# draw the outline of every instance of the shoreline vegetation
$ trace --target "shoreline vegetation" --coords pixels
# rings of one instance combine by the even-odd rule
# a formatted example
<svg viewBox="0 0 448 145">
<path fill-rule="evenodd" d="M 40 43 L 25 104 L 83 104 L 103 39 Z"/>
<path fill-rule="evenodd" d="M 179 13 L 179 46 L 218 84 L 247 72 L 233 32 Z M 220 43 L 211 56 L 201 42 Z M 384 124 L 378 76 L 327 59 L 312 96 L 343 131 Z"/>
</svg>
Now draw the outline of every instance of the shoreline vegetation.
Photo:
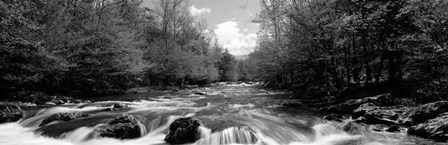
<svg viewBox="0 0 448 145">
<path fill-rule="evenodd" d="M 217 43 L 217 39 L 206 27 L 205 23 L 189 13 L 189 3 L 185 0 L 159 0 L 153 4 L 154 8 L 143 8 L 140 0 L 50 0 L 16 1 L 0 0 L 0 100 L 7 101 L 0 103 L 0 122 L 16 121 L 24 116 L 23 108 L 39 105 L 56 105 L 70 102 L 78 103 L 90 101 L 78 99 L 146 91 L 145 87 L 156 90 L 178 90 L 195 88 L 222 81 L 261 81 L 267 88 L 291 90 L 298 101 L 282 104 L 289 107 L 305 106 L 329 113 L 325 120 L 334 121 L 351 120 L 345 127 L 347 132 L 356 133 L 356 128 L 363 125 L 372 125 L 378 131 L 388 131 L 407 130 L 408 134 L 443 142 L 448 142 L 448 60 L 448 1 L 402 0 L 369 1 L 361 0 L 301 0 L 292 2 L 287 0 L 261 1 L 262 10 L 252 21 L 260 26 L 256 49 L 243 60 L 238 60 L 225 48 Z M 63 114 L 55 117 L 73 118 L 73 114 Z M 116 120 L 134 120 L 125 116 Z"/>
</svg>

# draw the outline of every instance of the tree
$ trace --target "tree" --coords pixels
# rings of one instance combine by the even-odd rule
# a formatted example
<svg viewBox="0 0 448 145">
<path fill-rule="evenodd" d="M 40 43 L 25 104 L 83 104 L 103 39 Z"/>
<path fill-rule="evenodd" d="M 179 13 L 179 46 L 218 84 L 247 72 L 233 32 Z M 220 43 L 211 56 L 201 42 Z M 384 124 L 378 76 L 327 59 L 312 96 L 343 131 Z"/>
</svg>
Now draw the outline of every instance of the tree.
<svg viewBox="0 0 448 145">
<path fill-rule="evenodd" d="M 442 82 L 439 77 L 443 75 L 446 64 L 442 61 L 445 57 L 446 39 L 445 35 L 446 31 L 446 14 L 447 2 L 438 1 L 392 0 L 383 1 L 375 0 L 371 1 L 359 0 L 284 0 L 278 1 L 262 0 L 262 10 L 259 15 L 254 21 L 262 26 L 260 31 L 258 45 L 255 51 L 249 55 L 250 59 L 254 60 L 253 67 L 257 69 L 254 76 L 262 80 L 269 86 L 291 87 L 302 95 L 309 93 L 313 96 L 336 94 L 347 88 L 359 87 L 384 83 L 395 84 L 402 84 L 406 81 L 429 82 Z"/>
<path fill-rule="evenodd" d="M 39 16 L 34 15 L 34 12 L 38 13 L 43 12 L 37 8 L 46 4 L 45 1 L 37 0 L 39 1 L 0 1 L 0 53 L 0 92 L 3 94 L 20 91 L 29 90 L 37 90 L 41 89 L 38 84 L 47 76 L 50 75 L 54 71 L 58 71 L 64 69 L 60 64 L 61 60 L 50 53 L 42 46 L 42 41 L 38 39 L 42 30 L 42 25 L 39 20 Z"/>
<path fill-rule="evenodd" d="M 227 49 L 223 52 L 223 53 L 222 57 L 219 63 L 219 68 L 220 80 L 223 81 L 236 81 L 236 65 L 237 60 L 236 59 L 232 54 L 231 55 Z"/>
</svg>

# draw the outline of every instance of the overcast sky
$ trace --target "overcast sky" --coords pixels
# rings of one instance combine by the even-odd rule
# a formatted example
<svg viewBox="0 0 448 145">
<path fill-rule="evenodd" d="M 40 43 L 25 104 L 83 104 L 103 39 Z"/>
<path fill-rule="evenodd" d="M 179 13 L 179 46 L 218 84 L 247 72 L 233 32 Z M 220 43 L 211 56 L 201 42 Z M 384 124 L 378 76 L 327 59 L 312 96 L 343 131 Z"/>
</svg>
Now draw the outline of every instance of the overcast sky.
<svg viewBox="0 0 448 145">
<path fill-rule="evenodd" d="M 206 19 L 209 29 L 215 33 L 217 37 L 219 42 L 223 47 L 228 49 L 231 54 L 236 55 L 245 55 L 251 52 L 254 48 L 256 44 L 257 34 L 259 28 L 256 24 L 252 23 L 251 24 L 251 20 L 260 10 L 259 0 L 190 0 L 191 5 L 190 10 L 192 14 L 197 16 L 201 19 Z M 152 7 L 154 4 L 153 0 L 144 0 L 143 6 Z"/>
</svg>

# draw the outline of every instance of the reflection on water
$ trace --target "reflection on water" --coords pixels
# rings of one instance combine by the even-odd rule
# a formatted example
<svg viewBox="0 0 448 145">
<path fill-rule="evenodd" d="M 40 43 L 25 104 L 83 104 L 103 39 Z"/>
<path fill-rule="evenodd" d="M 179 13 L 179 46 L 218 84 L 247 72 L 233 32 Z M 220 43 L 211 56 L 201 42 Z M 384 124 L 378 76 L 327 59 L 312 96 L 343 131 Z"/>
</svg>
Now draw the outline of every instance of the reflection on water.
<svg viewBox="0 0 448 145">
<path fill-rule="evenodd" d="M 75 104 L 41 109 L 17 123 L 0 124 L 0 142 L 4 145 L 36 145 L 40 144 L 51 145 L 73 145 L 77 144 L 90 145 L 100 144 L 117 145 L 133 145 L 166 144 L 164 140 L 171 122 L 180 117 L 196 117 L 204 124 L 200 127 L 201 139 L 194 144 L 265 144 L 318 145 L 397 145 L 434 144 L 425 140 L 406 136 L 405 133 L 387 133 L 373 132 L 368 127 L 360 128 L 360 134 L 354 135 L 347 134 L 341 127 L 347 122 L 337 123 L 323 123 L 321 114 L 305 108 L 284 108 L 281 104 L 292 100 L 291 94 L 286 92 L 263 90 L 254 85 L 242 84 L 231 84 L 176 92 L 138 94 L 121 96 L 105 97 L 88 104 Z M 107 138 L 102 138 L 93 134 L 95 128 L 122 114 L 131 114 L 137 117 L 142 137 L 136 139 L 122 140 Z M 63 112 L 83 112 L 89 114 L 89 117 L 80 118 L 66 122 L 62 121 L 54 122 L 40 128 L 41 121 L 53 114 Z M 110 109 L 116 103 L 125 104 L 127 108 L 115 109 Z M 207 95 L 201 95 L 198 91 Z"/>
</svg>

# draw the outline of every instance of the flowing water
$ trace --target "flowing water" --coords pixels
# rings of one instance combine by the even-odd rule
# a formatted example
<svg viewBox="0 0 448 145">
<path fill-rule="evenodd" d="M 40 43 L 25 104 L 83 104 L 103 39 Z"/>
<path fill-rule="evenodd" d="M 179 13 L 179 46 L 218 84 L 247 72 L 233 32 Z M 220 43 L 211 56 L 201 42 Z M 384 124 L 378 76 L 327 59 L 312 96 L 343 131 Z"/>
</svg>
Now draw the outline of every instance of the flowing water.
<svg viewBox="0 0 448 145">
<path fill-rule="evenodd" d="M 213 87 L 208 87 L 176 92 L 153 92 L 120 96 L 115 96 L 96 98 L 93 103 L 71 104 L 28 110 L 25 119 L 15 123 L 0 124 L 0 144 L 5 145 L 108 145 L 139 145 L 166 144 L 164 140 L 171 122 L 178 118 L 185 117 L 194 117 L 199 119 L 203 125 L 199 129 L 202 138 L 193 144 L 251 144 L 274 145 L 279 144 L 302 145 L 403 145 L 436 144 L 423 139 L 407 136 L 403 131 L 399 133 L 373 132 L 369 127 L 362 127 L 359 135 L 350 135 L 343 131 L 342 127 L 347 121 L 340 123 L 331 122 L 325 123 L 321 119 L 324 114 L 305 108 L 295 107 L 283 107 L 282 103 L 293 101 L 292 95 L 287 92 L 262 90 L 256 85 L 244 84 L 223 84 Z M 122 140 L 93 136 L 92 131 L 101 124 L 122 114 L 130 114 L 136 116 L 138 120 L 142 136 L 136 139 Z M 90 114 L 89 117 L 81 118 L 65 122 L 52 122 L 47 125 L 39 127 L 43 119 L 53 114 L 62 112 L 84 112 Z M 126 104 L 130 107 L 111 111 L 108 108 L 117 103 Z M 196 94 L 194 92 L 202 92 L 207 95 Z"/>
</svg>

